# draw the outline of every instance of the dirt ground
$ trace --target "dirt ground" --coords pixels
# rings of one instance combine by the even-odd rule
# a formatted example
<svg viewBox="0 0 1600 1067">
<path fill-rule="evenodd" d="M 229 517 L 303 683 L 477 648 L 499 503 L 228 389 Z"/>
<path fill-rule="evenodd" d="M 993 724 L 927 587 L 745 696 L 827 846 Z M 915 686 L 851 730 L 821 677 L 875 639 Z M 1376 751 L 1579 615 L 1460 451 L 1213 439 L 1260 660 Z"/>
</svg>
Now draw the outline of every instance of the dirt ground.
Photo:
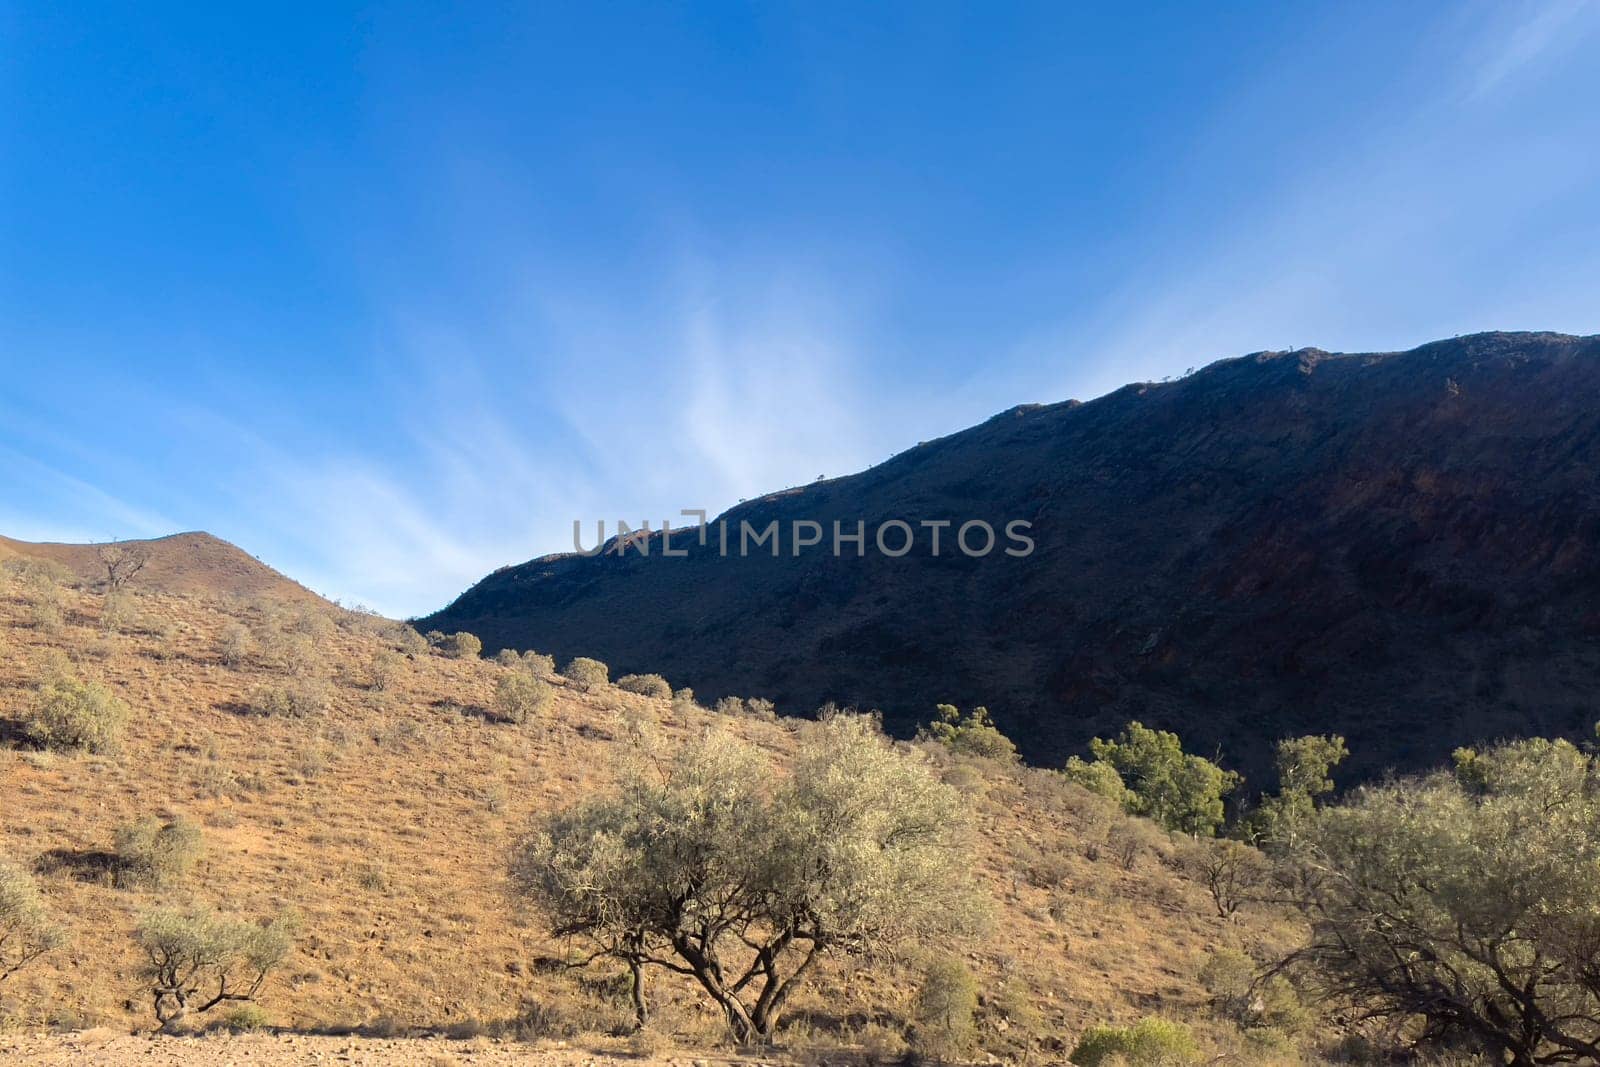
<svg viewBox="0 0 1600 1067">
<path fill-rule="evenodd" d="M 179 1038 L 129 1034 L 108 1027 L 72 1033 L 32 1035 L 0 1034 L 0 1063 L 71 1067 L 226 1067 L 230 1065 L 372 1065 L 376 1067 L 490 1067 L 512 1064 L 540 1067 L 601 1067 L 624 1064 L 639 1067 L 755 1067 L 767 1061 L 678 1053 L 646 1058 L 570 1047 L 540 1046 L 481 1038 L 458 1040 L 439 1038 L 377 1038 L 284 1034 L 221 1035 Z"/>
</svg>

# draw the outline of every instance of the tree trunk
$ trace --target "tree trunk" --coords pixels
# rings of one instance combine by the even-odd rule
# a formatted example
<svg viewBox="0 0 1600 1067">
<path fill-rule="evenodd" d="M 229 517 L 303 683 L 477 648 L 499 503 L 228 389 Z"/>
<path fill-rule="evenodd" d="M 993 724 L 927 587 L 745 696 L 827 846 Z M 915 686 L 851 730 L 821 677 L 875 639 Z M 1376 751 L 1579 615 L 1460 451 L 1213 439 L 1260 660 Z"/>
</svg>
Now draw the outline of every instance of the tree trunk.
<svg viewBox="0 0 1600 1067">
<path fill-rule="evenodd" d="M 645 978 L 642 964 L 637 958 L 628 959 L 631 978 L 631 996 L 634 1009 L 636 1030 L 643 1030 L 649 1023 L 649 1008 L 645 993 Z"/>
<path fill-rule="evenodd" d="M 170 1034 L 175 1033 L 187 1014 L 186 998 L 180 993 L 170 990 L 156 990 L 153 995 L 154 1002 L 153 1007 L 162 1032 Z"/>
</svg>

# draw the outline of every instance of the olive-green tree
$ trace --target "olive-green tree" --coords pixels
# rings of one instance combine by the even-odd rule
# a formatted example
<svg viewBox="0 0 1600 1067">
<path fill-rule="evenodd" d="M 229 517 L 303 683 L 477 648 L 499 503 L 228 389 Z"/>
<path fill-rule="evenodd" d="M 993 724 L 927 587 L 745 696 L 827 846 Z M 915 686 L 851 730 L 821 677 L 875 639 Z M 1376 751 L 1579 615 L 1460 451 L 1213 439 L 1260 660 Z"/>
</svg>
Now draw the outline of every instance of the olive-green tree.
<svg viewBox="0 0 1600 1067">
<path fill-rule="evenodd" d="M 921 737 L 937 741 L 954 752 L 996 760 L 1005 763 L 1015 763 L 1018 759 L 1016 747 L 994 724 L 987 707 L 978 706 L 964 717 L 956 706 L 948 704 L 938 704 L 936 708 L 937 718 L 921 731 Z"/>
<path fill-rule="evenodd" d="M 1150 818 L 1166 828 L 1196 836 L 1212 836 L 1225 820 L 1224 798 L 1242 783 L 1242 777 L 1196 755 L 1184 753 L 1180 738 L 1172 732 L 1153 730 L 1134 720 L 1114 740 L 1092 739 L 1091 749 L 1096 761 L 1110 766 L 1127 788 L 1123 803 L 1130 813 Z"/>
<path fill-rule="evenodd" d="M 570 682 L 579 689 L 586 692 L 605 686 L 609 678 L 609 669 L 603 662 L 589 657 L 575 657 L 566 664 L 561 673 Z"/>
<path fill-rule="evenodd" d="M 4 859 L 0 859 L 0 982 L 30 963 L 59 946 L 64 940 L 62 931 L 50 918 L 35 882 L 26 871 Z"/>
<path fill-rule="evenodd" d="M 867 718 L 842 715 L 803 728 L 801 751 L 791 775 L 780 779 L 763 753 L 724 729 L 713 729 L 672 755 L 645 751 L 621 775 L 618 791 L 580 804 L 543 821 L 512 859 L 513 881 L 547 913 L 556 934 L 581 938 L 589 947 L 586 959 L 609 957 L 624 961 L 632 972 L 635 1013 L 641 1027 L 648 1019 L 644 969 L 654 967 L 689 976 L 719 1006 L 738 1041 L 770 1037 L 789 997 L 823 955 L 860 953 L 901 941 L 951 933 L 978 921 L 960 795 L 938 781 L 918 755 L 897 750 Z"/>
<path fill-rule="evenodd" d="M 1278 793 L 1263 798 L 1258 808 L 1243 821 L 1243 834 L 1267 847 L 1291 847 L 1313 816 L 1319 800 L 1333 791 L 1332 770 L 1349 755 L 1344 738 L 1336 735 L 1320 736 L 1310 735 L 1280 741 L 1276 748 L 1275 764 L 1279 782 Z"/>
<path fill-rule="evenodd" d="M 294 922 L 283 917 L 264 924 L 221 917 L 203 912 L 190 913 L 162 910 L 146 915 L 135 933 L 136 942 L 146 955 L 144 973 L 149 983 L 155 1015 L 163 1031 L 173 1032 L 193 1013 L 204 1013 L 224 1003 L 257 999 L 270 973 L 286 958 L 292 946 Z"/>
<path fill-rule="evenodd" d="M 1361 789 L 1344 803 L 1320 808 L 1309 819 L 1290 852 L 1289 895 L 1311 924 L 1310 942 L 1282 962 L 1333 997 L 1348 1001 L 1369 1017 L 1422 1018 L 1421 1041 L 1472 1039 L 1497 1060 L 1518 1065 L 1600 1062 L 1600 761 L 1565 741 L 1533 740 L 1458 753 L 1456 771 Z"/>
</svg>

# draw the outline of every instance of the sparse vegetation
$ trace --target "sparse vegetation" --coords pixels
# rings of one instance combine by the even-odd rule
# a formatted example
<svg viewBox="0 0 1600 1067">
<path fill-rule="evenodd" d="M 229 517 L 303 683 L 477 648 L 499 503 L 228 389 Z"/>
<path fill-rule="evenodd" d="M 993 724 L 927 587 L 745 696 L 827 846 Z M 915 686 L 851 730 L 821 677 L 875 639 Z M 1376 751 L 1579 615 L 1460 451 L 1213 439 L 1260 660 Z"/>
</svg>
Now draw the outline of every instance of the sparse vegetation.
<svg viewBox="0 0 1600 1067">
<path fill-rule="evenodd" d="M 281 918 L 265 924 L 234 920 L 200 912 L 186 913 L 162 909 L 143 918 L 135 937 L 146 958 L 145 972 L 156 1017 L 164 1032 L 176 1032 L 192 1014 L 202 1014 L 222 1004 L 254 1001 L 272 970 L 282 963 L 292 946 L 292 923 Z"/>
<path fill-rule="evenodd" d="M 103 684 L 78 679 L 63 666 L 52 671 L 39 686 L 23 730 L 29 739 L 43 748 L 61 750 L 81 750 L 93 753 L 111 752 L 120 740 L 129 715 L 128 707 Z"/>
<path fill-rule="evenodd" d="M 389 648 L 378 648 L 373 652 L 368 672 L 370 681 L 370 686 L 373 690 L 381 692 L 392 691 L 398 682 L 405 663 L 405 656 Z"/>
<path fill-rule="evenodd" d="M 59 635 L 31 629 L 16 584 L 0 602 L 0 692 L 19 694 L 17 731 L 26 725 L 28 683 L 94 657 L 95 669 L 134 710 L 116 758 L 80 760 L 0 747 L 0 831 L 5 849 L 34 859 L 44 900 L 74 924 L 74 951 L 35 958 L 7 1000 L 24 1025 L 129 1025 L 119 1012 L 152 1010 L 143 993 L 127 1008 L 133 907 L 158 898 L 247 908 L 260 899 L 290 900 L 310 916 L 307 952 L 268 984 L 274 1021 L 290 1029 L 356 1027 L 399 1035 L 430 1026 L 458 1035 L 552 1036 L 614 1054 L 635 1011 L 629 945 L 620 939 L 607 967 L 565 972 L 599 944 L 586 932 L 561 937 L 485 918 L 497 901 L 481 862 L 501 841 L 509 812 L 546 824 L 561 803 L 691 790 L 675 759 L 683 740 L 712 726 L 747 752 L 753 770 L 730 796 L 743 807 L 711 853 L 683 859 L 721 876 L 733 861 L 754 863 L 765 896 L 705 938 L 722 970 L 710 991 L 668 940 L 652 935 L 637 963 L 651 1024 L 637 1048 L 704 1049 L 738 1030 L 741 1010 L 755 1036 L 791 1049 L 838 1049 L 842 1055 L 1040 1062 L 1060 1055 L 1053 1043 L 1086 1012 L 1120 1019 L 1135 1006 L 1124 991 L 1150 982 L 1156 937 L 1166 959 L 1195 961 L 1162 981 L 1197 1001 L 1201 955 L 1213 940 L 1270 951 L 1292 942 L 1279 905 L 1261 902 L 1218 920 L 1183 843 L 1050 773 L 884 739 L 863 719 L 874 752 L 955 784 L 935 790 L 981 833 L 949 832 L 954 861 L 944 851 L 850 846 L 901 832 L 874 811 L 887 802 L 860 760 L 802 773 L 824 799 L 798 801 L 797 760 L 811 760 L 821 726 L 776 718 L 769 701 L 728 701 L 717 716 L 651 678 L 646 701 L 605 685 L 578 699 L 537 652 L 493 665 L 415 655 L 415 630 L 290 600 L 175 598 L 158 589 L 122 594 L 140 612 L 136 624 L 104 629 L 105 598 L 65 583 L 55 586 L 64 623 Z M 1284 1063 L 1327 1032 L 1269 978 L 1239 1020 L 1221 1014 L 1195 1025 L 1208 1054 Z M 938 958 L 966 970 L 982 994 L 967 1047 L 959 1019 L 934 1008 Z M 248 1001 L 199 1011 L 216 986 L 194 992 L 173 1029 L 252 1029 L 266 1020 Z M 544 683 L 536 730 L 493 729 L 504 678 Z M 205 858 L 188 871 L 164 865 L 175 806 L 204 828 Z M 1005 921 L 976 941 L 953 939 L 993 890 Z M 853 916 L 884 893 L 893 899 L 888 917 L 840 929 L 839 909 Z M 917 890 L 951 863 L 981 888 Z M 123 811 L 164 813 L 115 835 Z M 668 844 L 706 841 L 674 821 Z M 819 934 L 773 941 L 801 921 Z M 922 835 L 916 803 L 895 808 Z M 610 757 L 631 745 L 639 754 L 614 768 Z M 709 915 L 706 895 L 682 914 Z M 645 904 L 662 899 L 646 879 Z"/>
<path fill-rule="evenodd" d="M 126 587 L 148 564 L 150 557 L 148 545 L 136 542 L 113 542 L 97 546 L 97 557 L 105 573 L 104 589 L 109 593 L 114 593 Z"/>
<path fill-rule="evenodd" d="M 1269 877 L 1268 860 L 1255 848 L 1235 840 L 1223 839 L 1214 841 L 1204 840 L 1194 842 L 1180 854 L 1185 867 L 1193 878 L 1207 889 L 1220 918 L 1231 918 L 1246 902 L 1262 894 Z"/>
</svg>

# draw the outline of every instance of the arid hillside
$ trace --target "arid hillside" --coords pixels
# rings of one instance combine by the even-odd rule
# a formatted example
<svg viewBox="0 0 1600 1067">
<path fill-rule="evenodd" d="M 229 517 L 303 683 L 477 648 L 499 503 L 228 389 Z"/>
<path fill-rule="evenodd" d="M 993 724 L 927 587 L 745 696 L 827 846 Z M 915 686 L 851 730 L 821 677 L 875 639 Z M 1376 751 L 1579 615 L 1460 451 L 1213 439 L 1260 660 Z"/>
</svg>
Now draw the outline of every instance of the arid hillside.
<svg viewBox="0 0 1600 1067">
<path fill-rule="evenodd" d="M 48 910 L 66 926 L 66 944 L 0 984 L 0 1018 L 21 1033 L 100 1026 L 123 1032 L 155 1025 L 133 929 L 157 905 L 202 906 L 249 919 L 290 911 L 299 923 L 292 953 L 259 998 L 269 1024 L 306 1034 L 362 1031 L 386 1040 L 416 1032 L 634 1050 L 618 968 L 563 969 L 572 945 L 549 938 L 543 917 L 517 908 L 505 875 L 508 853 L 533 818 L 608 788 L 617 751 L 643 722 L 671 739 L 722 729 L 759 744 L 780 776 L 795 746 L 793 721 L 710 711 L 605 685 L 584 693 L 540 668 L 445 655 L 402 625 L 303 598 L 180 595 L 138 582 L 109 598 L 71 573 L 14 561 L 0 571 L 0 853 L 35 876 Z M 1264 957 L 1296 940 L 1298 928 L 1269 907 L 1249 905 L 1227 920 L 1178 857 L 1188 845 L 1117 811 L 1051 772 L 1016 768 L 924 747 L 941 777 L 963 791 L 977 824 L 976 867 L 997 921 L 969 943 L 920 947 L 857 963 L 831 959 L 797 999 L 779 1038 L 785 1059 L 829 1048 L 899 1055 L 928 953 L 955 953 L 978 979 L 980 1059 L 1059 1063 L 1087 1025 L 1159 1014 L 1190 1022 L 1211 1054 L 1237 1062 L 1293 1062 L 1285 1044 L 1262 1054 L 1216 1015 L 1198 976 L 1214 952 L 1228 947 Z M 24 732 L 42 679 L 63 674 L 101 683 L 131 710 L 120 744 L 102 754 L 41 750 Z M 152 817 L 197 824 L 203 845 L 195 867 L 162 887 L 123 878 L 118 831 Z M 647 1050 L 713 1048 L 724 1041 L 721 1022 L 685 978 L 656 978 L 659 1009 Z M 532 669 L 557 690 L 552 705 L 522 725 L 496 720 L 496 683 L 509 672 Z M 72 1051 L 10 1038 L 12 1051 L 73 1062 Z"/>
<path fill-rule="evenodd" d="M 621 670 L 654 670 L 707 696 L 754 693 L 800 709 L 828 700 L 884 709 L 887 724 L 905 737 L 940 701 L 985 706 L 1033 761 L 1052 765 L 1133 717 L 1177 732 L 1263 786 L 1275 738 L 1335 730 L 1351 741 L 1342 782 L 1440 764 L 1463 738 L 1587 732 L 1600 656 L 1600 338 L 1492 333 L 1442 341 L 1407 352 L 1335 355 L 1309 348 L 1224 360 L 1174 382 L 1133 384 L 1093 402 L 1016 407 L 962 433 L 918 445 L 869 471 L 753 499 L 722 516 L 737 543 L 742 524 L 780 523 L 781 552 L 762 544 L 744 558 L 679 533 L 673 543 L 687 558 L 640 553 L 553 556 L 496 571 L 421 626 L 475 631 L 488 645 L 597 655 Z M 966 557 L 953 546 L 955 526 L 982 519 L 999 531 L 1016 518 L 1031 522 L 1032 555 Z M 896 518 L 916 527 L 917 547 L 902 557 L 830 553 L 833 526 L 871 531 Z M 791 552 L 790 523 L 810 519 L 828 534 L 819 546 Z M 938 557 L 922 521 L 950 521 Z"/>
<path fill-rule="evenodd" d="M 259 597 L 291 601 L 316 600 L 315 594 L 229 543 L 204 532 L 187 532 L 151 540 L 133 540 L 99 544 L 42 543 L 18 541 L 0 535 L 0 562 L 34 560 L 56 565 L 79 584 L 98 587 L 107 583 L 107 555 L 113 553 L 130 560 L 123 568 L 133 573 L 129 580 L 145 591 L 208 596 Z"/>
</svg>

